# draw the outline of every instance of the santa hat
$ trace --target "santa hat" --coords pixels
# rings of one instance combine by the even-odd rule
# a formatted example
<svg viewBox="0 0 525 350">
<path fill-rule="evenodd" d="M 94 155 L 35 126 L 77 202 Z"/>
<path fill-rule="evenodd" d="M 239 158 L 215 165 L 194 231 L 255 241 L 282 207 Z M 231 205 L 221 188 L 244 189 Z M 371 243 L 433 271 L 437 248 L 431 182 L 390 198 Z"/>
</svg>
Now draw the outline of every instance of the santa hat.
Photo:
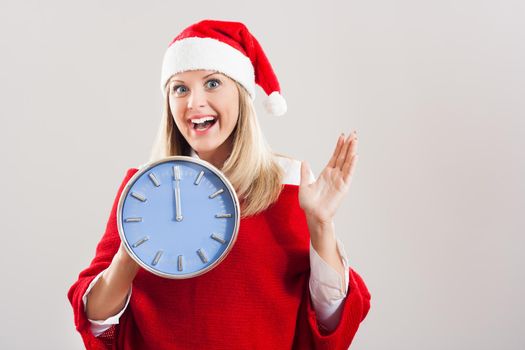
<svg viewBox="0 0 525 350">
<path fill-rule="evenodd" d="M 287 109 L 286 101 L 281 95 L 279 82 L 260 44 L 243 23 L 211 20 L 204 20 L 185 28 L 170 44 L 163 58 L 161 77 L 161 93 L 165 93 L 166 84 L 172 75 L 189 70 L 213 70 L 223 73 L 243 85 L 253 101 L 255 98 L 255 84 L 259 85 L 269 97 L 263 103 L 269 113 L 276 116 L 285 114 Z"/>
</svg>

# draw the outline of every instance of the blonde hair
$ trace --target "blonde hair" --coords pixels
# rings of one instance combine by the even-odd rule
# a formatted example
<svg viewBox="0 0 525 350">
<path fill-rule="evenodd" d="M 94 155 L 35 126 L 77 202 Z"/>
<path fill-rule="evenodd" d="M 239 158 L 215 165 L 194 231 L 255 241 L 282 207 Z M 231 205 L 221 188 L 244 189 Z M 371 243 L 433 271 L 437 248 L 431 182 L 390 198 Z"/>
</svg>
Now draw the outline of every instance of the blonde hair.
<svg viewBox="0 0 525 350">
<path fill-rule="evenodd" d="M 237 194 L 241 207 L 241 218 L 256 214 L 266 209 L 277 200 L 281 191 L 283 174 L 274 154 L 263 136 L 252 101 L 246 89 L 235 81 L 239 94 L 239 113 L 237 124 L 231 134 L 233 147 L 232 151 L 220 170 L 232 184 Z M 169 89 L 165 91 L 163 113 L 156 140 L 151 151 L 150 162 L 169 156 L 178 155 L 190 156 L 191 152 L 191 147 L 187 142 L 174 122 L 169 103 Z"/>
</svg>

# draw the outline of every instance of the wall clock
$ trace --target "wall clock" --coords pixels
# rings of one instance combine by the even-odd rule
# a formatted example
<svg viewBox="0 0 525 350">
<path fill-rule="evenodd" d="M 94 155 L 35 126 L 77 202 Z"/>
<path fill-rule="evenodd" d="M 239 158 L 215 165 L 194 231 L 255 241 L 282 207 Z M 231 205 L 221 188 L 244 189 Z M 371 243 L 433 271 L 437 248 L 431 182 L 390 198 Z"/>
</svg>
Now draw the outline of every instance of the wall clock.
<svg viewBox="0 0 525 350">
<path fill-rule="evenodd" d="M 176 279 L 192 278 L 208 272 L 225 259 L 235 243 L 238 233 L 240 217 L 240 206 L 235 190 L 223 173 L 211 164 L 201 159 L 184 156 L 171 156 L 145 165 L 128 181 L 120 197 L 117 212 L 117 224 L 120 237 L 129 255 L 143 268 L 159 276 Z"/>
</svg>

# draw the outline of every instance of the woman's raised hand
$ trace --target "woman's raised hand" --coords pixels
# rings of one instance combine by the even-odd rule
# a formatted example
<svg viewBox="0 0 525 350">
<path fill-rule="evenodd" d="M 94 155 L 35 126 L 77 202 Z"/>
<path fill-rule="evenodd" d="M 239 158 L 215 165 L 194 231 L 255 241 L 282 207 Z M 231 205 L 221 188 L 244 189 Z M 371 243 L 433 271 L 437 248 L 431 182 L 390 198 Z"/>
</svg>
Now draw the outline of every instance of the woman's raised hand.
<svg viewBox="0 0 525 350">
<path fill-rule="evenodd" d="M 352 176 L 358 157 L 356 152 L 357 146 L 357 138 L 355 130 L 345 140 L 344 133 L 339 137 L 334 151 L 328 163 L 318 177 L 315 182 L 308 184 L 310 167 L 304 160 L 301 165 L 301 178 L 299 192 L 299 202 L 307 217 L 315 222 L 322 223 L 329 223 L 333 221 L 336 211 L 345 195 L 348 192 Z"/>
</svg>

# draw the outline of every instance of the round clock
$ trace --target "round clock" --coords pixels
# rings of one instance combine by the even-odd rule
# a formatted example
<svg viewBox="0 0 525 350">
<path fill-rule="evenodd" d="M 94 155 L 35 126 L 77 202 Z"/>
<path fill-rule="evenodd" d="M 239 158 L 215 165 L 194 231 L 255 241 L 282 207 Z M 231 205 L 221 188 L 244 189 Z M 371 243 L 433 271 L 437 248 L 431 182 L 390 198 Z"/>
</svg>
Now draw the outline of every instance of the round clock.
<svg viewBox="0 0 525 350">
<path fill-rule="evenodd" d="M 120 197 L 117 212 L 117 221 L 119 234 L 129 255 L 141 266 L 152 273 L 166 278 L 181 279 L 194 277 L 206 273 L 215 267 L 225 258 L 232 248 L 237 238 L 240 218 L 240 208 L 235 190 L 223 173 L 209 163 L 200 159 L 184 156 L 171 156 L 145 165 L 129 180 Z"/>
</svg>

